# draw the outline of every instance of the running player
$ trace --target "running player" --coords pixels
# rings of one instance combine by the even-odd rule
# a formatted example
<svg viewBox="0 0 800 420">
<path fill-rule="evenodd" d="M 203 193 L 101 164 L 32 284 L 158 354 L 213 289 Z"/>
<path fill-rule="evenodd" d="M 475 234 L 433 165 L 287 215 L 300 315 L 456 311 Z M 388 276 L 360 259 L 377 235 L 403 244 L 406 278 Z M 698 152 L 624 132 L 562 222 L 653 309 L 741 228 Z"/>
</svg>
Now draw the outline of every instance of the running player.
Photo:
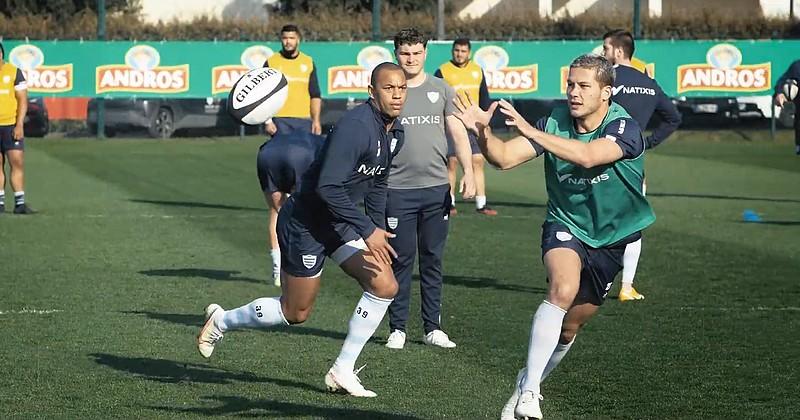
<svg viewBox="0 0 800 420">
<path fill-rule="evenodd" d="M 612 93 L 612 100 L 622 106 L 644 131 L 654 113 L 660 115 L 660 121 L 651 134 L 644 139 L 647 148 L 655 147 L 662 142 L 678 128 L 681 122 L 681 116 L 676 107 L 666 95 L 656 81 L 635 67 L 631 61 L 635 48 L 634 39 L 630 32 L 623 30 L 613 30 L 604 35 L 603 51 L 605 57 L 615 66 L 616 76 Z M 619 301 L 643 300 L 644 296 L 633 287 L 633 283 L 641 253 L 642 243 L 641 239 L 627 245 L 623 260 L 622 283 L 619 295 Z M 642 185 L 642 191 L 646 192 L 646 185 Z"/>
<path fill-rule="evenodd" d="M 795 60 L 779 78 L 775 86 L 774 99 L 776 106 L 781 107 L 792 101 L 784 95 L 782 89 L 787 80 L 792 79 L 800 82 L 800 60 Z M 794 99 L 795 109 L 794 120 L 795 142 L 795 149 L 796 155 L 800 156 L 800 94 Z"/>
<path fill-rule="evenodd" d="M 302 129 L 284 134 L 278 134 L 261 146 L 257 156 L 257 172 L 260 184 L 266 201 L 270 209 L 269 231 L 270 252 L 272 261 L 273 284 L 280 287 L 280 250 L 277 238 L 276 227 L 279 210 L 290 194 L 299 186 L 301 178 L 311 165 L 323 143 L 324 137 L 312 134 Z"/>
<path fill-rule="evenodd" d="M 207 320 L 197 339 L 198 351 L 208 359 L 226 332 L 244 328 L 268 328 L 280 325 L 296 325 L 305 321 L 310 314 L 321 283 L 321 275 L 325 257 L 331 257 L 349 275 L 357 280 L 364 291 L 349 321 L 348 333 L 338 357 L 324 379 L 329 390 L 361 397 L 376 397 L 375 393 L 364 388 L 357 375 L 355 363 L 363 348 L 380 324 L 390 303 L 397 292 L 397 283 L 391 270 L 391 259 L 397 255 L 387 241 L 392 235 L 385 230 L 386 186 L 392 159 L 402 146 L 403 129 L 398 119 L 406 97 L 406 80 L 402 70 L 394 63 L 383 63 L 373 69 L 368 101 L 345 114 L 327 138 L 318 157 L 306 174 L 299 190 L 291 196 L 281 210 L 278 220 L 278 236 L 282 253 L 282 296 L 257 299 L 246 305 L 227 311 L 214 303 L 206 307 Z M 357 208 L 356 202 L 364 200 L 366 215 Z"/>
<path fill-rule="evenodd" d="M 511 169 L 538 156 L 544 156 L 545 180 L 548 196 L 547 213 L 542 229 L 542 256 L 549 283 L 547 296 L 537 309 L 532 324 L 526 367 L 518 377 L 514 393 L 501 414 L 502 418 L 542 419 L 540 381 L 562 360 L 573 343 L 578 330 L 597 312 L 622 265 L 625 245 L 640 238 L 640 231 L 653 223 L 655 217 L 641 190 L 642 183 L 645 145 L 638 123 L 620 106 L 611 101 L 614 73 L 611 63 L 602 56 L 584 54 L 571 62 L 567 82 L 567 104 L 556 108 L 532 126 L 506 101 L 499 101 L 500 111 L 505 115 L 507 124 L 515 127 L 521 135 L 506 142 L 495 137 L 488 126 L 498 102 L 484 112 L 475 104 L 459 104 L 458 117 L 479 136 L 479 144 L 488 161 L 501 169 Z"/>
</svg>

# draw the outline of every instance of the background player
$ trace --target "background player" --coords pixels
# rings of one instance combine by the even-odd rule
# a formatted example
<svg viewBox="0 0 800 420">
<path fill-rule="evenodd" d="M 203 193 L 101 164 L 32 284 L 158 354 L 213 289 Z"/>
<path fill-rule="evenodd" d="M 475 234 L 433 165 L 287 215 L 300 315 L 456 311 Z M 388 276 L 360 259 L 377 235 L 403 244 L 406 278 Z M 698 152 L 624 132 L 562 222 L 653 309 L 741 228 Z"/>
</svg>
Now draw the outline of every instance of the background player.
<svg viewBox="0 0 800 420">
<path fill-rule="evenodd" d="M 479 135 L 479 144 L 488 161 L 502 169 L 509 169 L 544 154 L 545 179 L 548 195 L 547 214 L 542 230 L 542 255 L 549 282 L 547 297 L 538 307 L 532 323 L 526 370 L 518 378 L 516 389 L 503 411 L 503 418 L 509 418 L 511 405 L 516 418 L 542 418 L 540 382 L 562 359 L 571 346 L 578 331 L 598 310 L 620 269 L 625 245 L 639 238 L 640 232 L 654 221 L 655 217 L 641 190 L 645 147 L 640 128 L 624 109 L 611 101 L 614 73 L 612 65 L 602 56 L 584 55 L 575 59 L 570 66 L 567 82 L 567 104 L 556 108 L 532 127 L 508 102 L 500 101 L 499 105 L 508 125 L 516 127 L 521 135 L 505 143 L 493 135 L 488 125 L 497 102 L 485 113 L 477 105 L 459 106 L 461 112 L 455 115 Z"/>
<path fill-rule="evenodd" d="M 464 198 L 471 198 L 475 191 L 466 130 L 461 122 L 453 116 L 455 91 L 441 79 L 432 77 L 423 71 L 427 52 L 427 37 L 414 28 L 400 30 L 394 37 L 395 56 L 406 77 L 408 85 L 408 97 L 400 117 L 405 131 L 405 145 L 392 164 L 386 213 L 388 227 L 396 236 L 389 241 L 398 255 L 392 267 L 399 286 L 398 294 L 389 309 L 389 321 L 390 335 L 385 346 L 395 349 L 404 348 L 410 301 L 412 276 L 415 256 L 419 253 L 419 266 L 424 342 L 431 345 L 448 348 L 457 346 L 441 328 L 441 298 L 443 283 L 442 260 L 448 229 L 450 194 L 446 163 L 447 147 L 446 130 L 454 140 L 456 151 L 465 173 L 461 188 Z"/>
<path fill-rule="evenodd" d="M 304 322 L 310 314 L 321 283 L 320 279 L 325 257 L 331 257 L 349 275 L 357 280 L 364 291 L 349 322 L 348 333 L 338 357 L 324 378 L 329 390 L 346 392 L 357 397 L 375 397 L 375 393 L 364 388 L 354 369 L 356 360 L 367 342 L 379 325 L 397 290 L 397 284 L 391 269 L 391 258 L 396 255 L 386 239 L 393 236 L 384 230 L 387 180 L 393 155 L 402 147 L 402 127 L 397 120 L 406 98 L 406 81 L 402 70 L 394 63 L 383 63 L 373 69 L 368 101 L 345 114 L 327 138 L 319 155 L 305 175 L 298 192 L 291 196 L 279 214 L 278 232 L 282 254 L 282 296 L 261 298 L 236 309 L 225 311 L 219 305 L 211 304 L 206 308 L 207 320 L 198 337 L 198 349 L 203 357 L 209 358 L 225 332 L 243 328 L 267 328 L 279 325 L 294 325 Z M 367 215 L 357 208 L 355 203 L 363 199 Z"/>
<path fill-rule="evenodd" d="M 800 60 L 796 60 L 789 66 L 785 72 L 781 75 L 776 84 L 774 98 L 775 104 L 779 107 L 783 107 L 789 100 L 782 91 L 783 87 L 787 80 L 794 79 L 800 83 Z M 800 156 L 800 106 L 798 106 L 800 95 L 794 99 L 795 109 L 794 121 L 795 141 L 795 149 L 796 155 Z"/>
<path fill-rule="evenodd" d="M 25 204 L 24 181 L 24 120 L 27 113 L 27 84 L 22 71 L 12 64 L 5 62 L 4 48 L 0 43 L 0 214 L 5 211 L 5 161 L 8 160 L 10 168 L 10 183 L 14 193 L 14 214 L 30 214 L 34 212 Z"/>
<path fill-rule="evenodd" d="M 612 92 L 612 100 L 622 106 L 644 131 L 654 113 L 660 117 L 660 121 L 651 134 L 645 138 L 646 148 L 652 148 L 661 143 L 677 129 L 681 122 L 681 116 L 676 107 L 663 91 L 656 81 L 643 72 L 633 66 L 631 61 L 635 48 L 634 39 L 630 32 L 623 30 L 613 30 L 603 36 L 603 54 L 615 67 L 616 75 Z M 640 238 L 626 247 L 619 300 L 624 301 L 640 300 L 645 298 L 632 286 L 641 252 L 642 242 Z M 647 191 L 644 184 L 641 191 Z"/>
<path fill-rule="evenodd" d="M 276 228 L 278 213 L 288 196 L 299 184 L 302 177 L 311 165 L 323 143 L 325 137 L 312 134 L 302 130 L 297 130 L 286 134 L 278 134 L 261 146 L 257 156 L 257 172 L 260 184 L 266 201 L 270 209 L 269 232 L 270 250 L 272 261 L 273 284 L 280 287 L 280 250 L 277 238 Z"/>
<path fill-rule="evenodd" d="M 477 98 L 478 104 L 485 111 L 491 103 L 482 68 L 470 59 L 471 49 L 471 41 L 466 38 L 458 38 L 453 43 L 451 51 L 452 59 L 439 67 L 433 75 L 444 79 L 463 99 L 467 94 L 473 99 Z M 472 132 L 468 132 L 468 136 L 472 153 L 472 166 L 476 189 L 475 203 L 477 212 L 484 215 L 493 216 L 498 212 L 487 205 L 484 166 L 485 161 L 476 140 L 476 136 Z M 448 135 L 448 173 L 452 205 L 449 215 L 453 215 L 457 213 L 455 205 L 455 191 L 458 161 L 452 140 Z"/>
<path fill-rule="evenodd" d="M 275 54 L 268 58 L 263 66 L 274 68 L 282 72 L 287 79 L 289 91 L 288 96 L 292 100 L 286 101 L 284 106 L 271 121 L 266 122 L 266 130 L 268 134 L 285 133 L 295 130 L 301 130 L 308 131 L 314 134 L 322 134 L 322 129 L 320 119 L 322 102 L 320 89 L 317 77 L 316 67 L 312 58 L 299 50 L 302 37 L 299 28 L 295 25 L 290 24 L 282 27 L 280 34 L 282 48 L 279 54 Z"/>
</svg>

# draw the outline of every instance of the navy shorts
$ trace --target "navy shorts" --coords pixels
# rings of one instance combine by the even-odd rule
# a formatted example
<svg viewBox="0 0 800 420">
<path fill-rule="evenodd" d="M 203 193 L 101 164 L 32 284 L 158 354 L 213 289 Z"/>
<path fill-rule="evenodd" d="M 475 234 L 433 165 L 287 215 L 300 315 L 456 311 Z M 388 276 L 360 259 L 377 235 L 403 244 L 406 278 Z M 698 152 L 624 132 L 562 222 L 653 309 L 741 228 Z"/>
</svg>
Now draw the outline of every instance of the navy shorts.
<svg viewBox="0 0 800 420">
<path fill-rule="evenodd" d="M 277 128 L 276 134 L 286 134 L 297 130 L 311 132 L 312 124 L 311 119 L 288 117 L 274 117 L 272 120 Z"/>
<path fill-rule="evenodd" d="M 472 155 L 478 155 L 482 153 L 479 146 L 477 142 L 477 136 L 471 131 L 467 131 L 471 150 Z M 456 153 L 454 143 L 451 137 L 448 134 L 447 139 L 448 148 L 447 157 L 455 157 Z"/>
<path fill-rule="evenodd" d="M 297 208 L 294 195 L 282 206 L 278 216 L 277 233 L 281 254 L 281 267 L 287 274 L 297 277 L 316 277 L 321 274 L 325 258 L 330 257 L 340 265 L 357 252 L 367 249 L 365 242 L 348 223 L 313 223 L 314 216 L 304 214 L 302 210 Z"/>
<path fill-rule="evenodd" d="M 24 150 L 24 140 L 15 141 L 13 137 L 13 132 L 15 125 L 9 126 L 0 126 L 0 152 L 4 155 L 10 150 Z"/>
<path fill-rule="evenodd" d="M 579 290 L 575 302 L 587 302 L 598 306 L 602 305 L 608 292 L 612 286 L 614 279 L 623 267 L 623 258 L 626 245 L 641 238 L 641 233 L 637 232 L 612 245 L 601 248 L 594 248 L 584 243 L 572 234 L 568 228 L 560 223 L 547 221 L 543 224 L 541 245 L 543 257 L 549 250 L 557 248 L 568 248 L 573 250 L 579 255 L 582 265 Z"/>
</svg>

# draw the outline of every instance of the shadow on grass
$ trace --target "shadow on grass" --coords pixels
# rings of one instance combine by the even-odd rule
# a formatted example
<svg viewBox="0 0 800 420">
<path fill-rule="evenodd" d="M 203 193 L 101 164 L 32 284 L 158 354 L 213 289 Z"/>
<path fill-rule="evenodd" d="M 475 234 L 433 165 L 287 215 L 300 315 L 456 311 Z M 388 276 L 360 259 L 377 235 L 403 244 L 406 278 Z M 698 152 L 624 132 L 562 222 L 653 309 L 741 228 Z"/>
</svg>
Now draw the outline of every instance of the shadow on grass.
<svg viewBox="0 0 800 420">
<path fill-rule="evenodd" d="M 782 202 L 787 203 L 800 203 L 800 200 L 796 199 L 775 198 L 755 197 L 732 196 L 726 195 L 702 194 L 676 193 L 657 193 L 648 191 L 647 196 L 659 197 L 680 198 L 692 198 L 715 199 L 729 200 L 748 201 Z"/>
<path fill-rule="evenodd" d="M 181 207 L 202 208 L 208 209 L 231 210 L 252 211 L 267 212 L 267 209 L 263 208 L 259 208 L 236 206 L 222 204 L 204 203 L 200 202 L 180 201 L 149 200 L 140 199 L 130 199 L 129 202 L 151 204 L 165 206 Z"/>
<path fill-rule="evenodd" d="M 492 201 L 488 203 L 491 207 L 505 207 L 528 208 L 544 208 L 547 206 L 543 204 L 524 202 L 500 201 Z"/>
<path fill-rule="evenodd" d="M 475 289 L 490 289 L 506 291 L 533 293 L 546 293 L 547 289 L 544 287 L 525 286 L 521 285 L 500 283 L 497 279 L 485 277 L 466 276 L 444 275 L 444 283 L 448 285 L 455 285 Z M 419 277 L 415 274 L 414 279 L 419 281 Z"/>
<path fill-rule="evenodd" d="M 155 269 L 139 271 L 139 274 L 154 277 L 194 277 L 224 281 L 240 281 L 254 283 L 267 284 L 266 280 L 262 280 L 250 277 L 242 276 L 238 276 L 240 271 L 197 268 L 179 268 L 171 269 Z"/>
<path fill-rule="evenodd" d="M 148 318 L 171 323 L 200 328 L 204 322 L 204 317 L 202 313 L 194 314 L 183 314 L 161 313 L 146 311 L 123 311 L 120 313 L 144 316 Z M 346 336 L 345 332 L 332 331 L 303 326 L 292 327 L 286 326 L 277 326 L 273 328 L 261 330 L 256 330 L 260 333 L 267 333 L 278 332 L 302 336 L 315 336 L 325 338 L 340 340 L 344 340 Z M 241 330 L 244 331 L 257 331 L 255 330 Z"/>
<path fill-rule="evenodd" d="M 413 416 L 395 414 L 371 410 L 344 408 L 332 408 L 262 399 L 254 400 L 242 397 L 226 396 L 201 397 L 210 402 L 217 402 L 218 406 L 204 407 L 185 407 L 151 406 L 150 409 L 166 411 L 176 413 L 208 416 L 235 415 L 246 417 L 286 418 L 301 417 L 306 417 L 328 419 L 362 419 L 415 420 L 421 418 Z"/>
<path fill-rule="evenodd" d="M 284 387 L 289 387 L 317 392 L 325 392 L 324 388 L 293 380 L 261 377 L 248 372 L 238 372 L 205 365 L 161 359 L 137 357 L 130 357 L 101 353 L 96 353 L 88 355 L 98 364 L 109 367 L 118 371 L 149 380 L 166 383 L 181 383 L 185 382 L 196 383 L 229 384 L 236 382 L 268 383 Z"/>
</svg>

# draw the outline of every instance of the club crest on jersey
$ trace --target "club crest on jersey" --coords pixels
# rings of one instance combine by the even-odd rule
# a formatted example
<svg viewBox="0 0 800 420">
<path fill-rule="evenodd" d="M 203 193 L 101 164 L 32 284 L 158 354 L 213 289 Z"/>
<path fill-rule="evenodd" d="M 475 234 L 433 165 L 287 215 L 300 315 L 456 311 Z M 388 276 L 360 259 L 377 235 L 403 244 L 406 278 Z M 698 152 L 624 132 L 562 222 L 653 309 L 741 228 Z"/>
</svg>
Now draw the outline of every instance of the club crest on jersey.
<svg viewBox="0 0 800 420">
<path fill-rule="evenodd" d="M 436 103 L 439 99 L 439 92 L 427 92 L 427 97 L 431 103 Z"/>
<path fill-rule="evenodd" d="M 387 224 L 389 228 L 394 229 L 398 226 L 398 219 L 395 217 L 388 217 L 387 220 Z"/>
<path fill-rule="evenodd" d="M 572 239 L 573 237 L 570 233 L 559 231 L 560 232 L 556 232 L 556 238 L 562 242 L 566 242 Z"/>
<path fill-rule="evenodd" d="M 308 269 L 310 269 L 314 267 L 317 261 L 317 256 L 315 255 L 302 255 L 301 257 L 303 265 Z"/>
<path fill-rule="evenodd" d="M 9 83 L 11 79 L 10 80 L 10 76 L 6 75 L 3 78 L 3 83 Z"/>
</svg>

